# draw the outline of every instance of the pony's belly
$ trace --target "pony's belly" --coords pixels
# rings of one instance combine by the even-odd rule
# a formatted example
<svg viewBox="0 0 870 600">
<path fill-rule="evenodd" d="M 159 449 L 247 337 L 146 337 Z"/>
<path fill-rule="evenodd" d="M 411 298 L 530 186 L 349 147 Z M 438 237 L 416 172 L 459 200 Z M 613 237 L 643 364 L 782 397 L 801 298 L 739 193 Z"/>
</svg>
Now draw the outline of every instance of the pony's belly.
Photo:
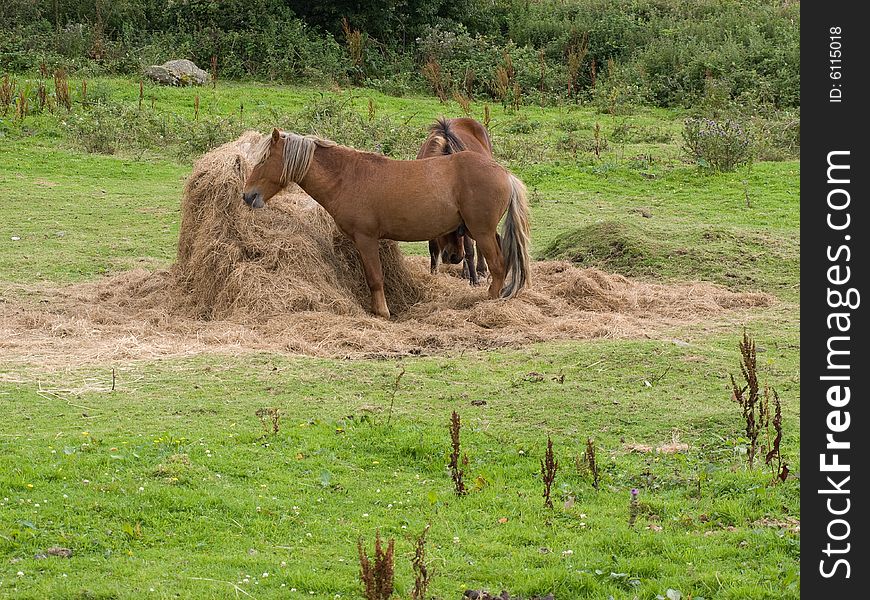
<svg viewBox="0 0 870 600">
<path fill-rule="evenodd" d="M 388 216 L 383 214 L 380 220 L 381 224 L 381 238 L 399 241 L 428 241 L 453 231 L 461 225 L 462 221 L 459 211 L 454 207 L 432 202 L 419 204 L 412 209 L 395 212 Z"/>
<path fill-rule="evenodd" d="M 446 228 L 423 228 L 396 230 L 389 230 L 385 231 L 380 235 L 380 239 L 387 239 L 397 241 L 412 242 L 427 241 L 435 239 L 441 236 L 454 231 L 462 224 L 458 219 L 456 223 Z"/>
</svg>

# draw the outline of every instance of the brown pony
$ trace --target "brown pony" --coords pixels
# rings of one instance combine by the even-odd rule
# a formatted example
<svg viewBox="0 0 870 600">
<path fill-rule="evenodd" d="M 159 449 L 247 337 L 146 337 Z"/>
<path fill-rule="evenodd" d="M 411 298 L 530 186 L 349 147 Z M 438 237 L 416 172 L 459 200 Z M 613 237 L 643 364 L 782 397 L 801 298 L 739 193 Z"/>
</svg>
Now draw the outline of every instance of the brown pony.
<svg viewBox="0 0 870 600">
<path fill-rule="evenodd" d="M 492 158 L 492 145 L 486 128 L 476 120 L 469 118 L 446 119 L 442 116 L 430 128 L 430 133 L 418 152 L 417 159 L 450 154 L 466 150 L 479 153 Z M 478 285 L 478 275 L 485 276 L 488 271 L 483 256 L 477 256 L 477 266 L 475 270 L 475 249 L 473 241 L 462 226 L 457 230 L 429 241 L 430 270 L 434 275 L 440 258 L 445 263 L 457 264 L 464 259 L 465 263 L 463 271 L 469 278 L 471 285 Z"/>
<path fill-rule="evenodd" d="M 462 152 L 420 160 L 402 161 L 338 145 L 331 141 L 273 129 L 271 136 L 265 136 L 254 151 L 254 165 L 243 191 L 243 201 L 253 208 L 261 208 L 273 196 L 292 182 L 297 183 L 333 217 L 339 229 L 351 239 L 359 253 L 371 293 L 373 313 L 385 318 L 390 316 L 384 293 L 378 240 L 419 241 L 431 240 L 455 230 L 463 223 L 486 259 L 493 277 L 488 292 L 491 298 L 514 296 L 526 283 L 529 272 L 529 222 L 525 187 L 521 181 L 491 159 L 474 152 Z M 506 214 L 500 245 L 495 231 L 502 216 Z"/>
</svg>

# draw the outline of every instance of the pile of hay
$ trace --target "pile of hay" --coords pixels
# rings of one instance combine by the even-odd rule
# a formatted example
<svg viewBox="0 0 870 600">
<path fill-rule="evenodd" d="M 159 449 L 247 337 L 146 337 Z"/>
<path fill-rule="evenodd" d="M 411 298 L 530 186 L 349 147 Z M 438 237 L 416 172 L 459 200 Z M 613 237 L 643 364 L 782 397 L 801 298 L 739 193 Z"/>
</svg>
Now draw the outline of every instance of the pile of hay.
<svg viewBox="0 0 870 600">
<path fill-rule="evenodd" d="M 266 210 L 253 210 L 241 201 L 244 182 L 251 167 L 246 154 L 261 136 L 250 131 L 237 141 L 218 148 L 197 161 L 185 188 L 177 260 L 171 271 L 180 308 L 188 315 L 211 320 L 237 320 L 253 324 L 276 316 L 305 311 L 316 311 L 351 316 L 364 316 L 369 302 L 369 293 L 361 263 L 351 242 L 338 229 L 330 215 L 295 185 L 271 199 Z M 387 299 L 394 310 L 403 311 L 420 299 L 419 287 L 411 280 L 396 243 L 381 242 L 381 258 L 384 268 Z"/>
<path fill-rule="evenodd" d="M 296 186 L 272 198 L 265 209 L 252 210 L 241 201 L 242 184 L 251 167 L 248 154 L 260 135 L 248 132 L 238 140 L 218 148 L 197 161 L 184 190 L 177 260 L 170 269 L 154 272 L 135 270 L 87 284 L 38 291 L 32 301 L 0 304 L 0 346 L 19 356 L 74 354 L 84 360 L 115 358 L 138 358 L 225 349 L 268 349 L 323 356 L 424 353 L 456 349 L 512 346 L 548 340 L 648 336 L 669 327 L 710 319 L 733 309 L 767 306 L 772 300 L 765 294 L 735 293 L 711 284 L 659 285 L 639 282 L 593 269 L 579 269 L 566 262 L 533 262 L 530 286 L 512 300 L 488 300 L 485 286 L 471 288 L 454 271 L 431 276 L 425 257 L 404 258 L 394 242 L 381 242 L 386 298 L 395 319 L 387 322 L 369 313 L 370 297 L 361 265 L 352 243 L 339 232 L 330 216 Z"/>
</svg>

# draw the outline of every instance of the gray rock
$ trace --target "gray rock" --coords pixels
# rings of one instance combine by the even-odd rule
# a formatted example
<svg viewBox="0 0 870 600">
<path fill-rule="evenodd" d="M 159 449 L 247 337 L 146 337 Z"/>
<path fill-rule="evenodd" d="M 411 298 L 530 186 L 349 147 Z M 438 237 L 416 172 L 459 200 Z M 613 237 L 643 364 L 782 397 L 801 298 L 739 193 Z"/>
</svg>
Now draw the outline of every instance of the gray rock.
<svg viewBox="0 0 870 600">
<path fill-rule="evenodd" d="M 154 65 L 150 66 L 145 69 L 145 76 L 154 81 L 163 85 L 181 86 L 196 85 L 202 85 L 210 81 L 210 75 L 205 71 L 199 68 L 192 62 L 185 59 L 179 60 L 171 60 L 161 65 Z"/>
</svg>

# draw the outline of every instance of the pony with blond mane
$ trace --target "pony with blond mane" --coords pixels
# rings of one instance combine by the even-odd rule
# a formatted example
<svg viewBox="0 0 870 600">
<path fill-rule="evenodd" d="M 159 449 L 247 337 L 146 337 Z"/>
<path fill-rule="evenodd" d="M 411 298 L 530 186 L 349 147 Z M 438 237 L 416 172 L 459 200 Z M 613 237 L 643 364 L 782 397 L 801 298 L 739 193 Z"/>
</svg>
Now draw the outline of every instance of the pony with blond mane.
<svg viewBox="0 0 870 600">
<path fill-rule="evenodd" d="M 253 208 L 262 208 L 273 196 L 291 183 L 296 183 L 331 215 L 339 228 L 353 243 L 361 258 L 372 299 L 371 311 L 384 318 L 391 317 L 384 294 L 382 268 L 379 255 L 379 240 L 427 241 L 456 230 L 462 225 L 484 255 L 492 275 L 488 293 L 490 298 L 513 297 L 525 286 L 529 275 L 529 220 L 525 186 L 520 180 L 490 158 L 471 152 L 461 152 L 419 160 L 401 161 L 343 146 L 328 140 L 274 129 L 254 150 L 254 165 L 243 190 L 243 201 Z M 496 229 L 503 215 L 504 221 L 500 244 Z"/>
</svg>

